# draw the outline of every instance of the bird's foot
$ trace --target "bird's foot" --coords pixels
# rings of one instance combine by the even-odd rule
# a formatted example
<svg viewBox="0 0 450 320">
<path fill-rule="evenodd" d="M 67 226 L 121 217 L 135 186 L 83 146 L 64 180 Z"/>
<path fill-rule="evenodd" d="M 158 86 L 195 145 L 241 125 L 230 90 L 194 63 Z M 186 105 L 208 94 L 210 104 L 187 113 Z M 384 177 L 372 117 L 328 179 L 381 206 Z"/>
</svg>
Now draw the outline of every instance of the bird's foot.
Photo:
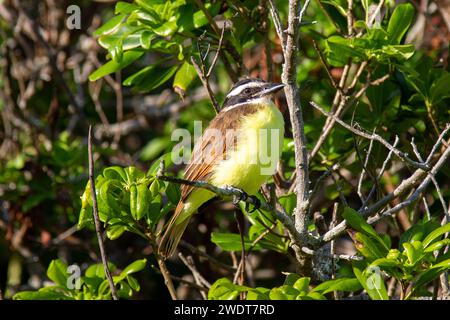
<svg viewBox="0 0 450 320">
<path fill-rule="evenodd" d="M 244 190 L 240 189 L 240 194 L 237 196 L 233 196 L 233 203 L 234 205 L 238 205 L 240 201 L 244 201 L 245 203 L 245 211 L 249 213 L 251 213 L 259 209 L 261 205 L 261 202 L 256 196 L 252 195 L 248 195 Z M 252 210 L 250 212 L 249 208 L 250 202 L 254 206 Z M 251 201 L 247 200 L 251 199 Z"/>
<path fill-rule="evenodd" d="M 238 189 L 239 191 L 239 195 L 234 195 L 233 198 L 233 203 L 234 205 L 238 205 L 240 201 L 248 201 L 246 200 L 250 197 L 249 196 L 244 190 L 240 189 Z"/>
<path fill-rule="evenodd" d="M 250 203 L 248 202 L 246 202 L 246 204 L 245 208 L 246 212 L 251 213 L 252 213 L 260 208 L 261 204 L 261 202 L 256 196 L 252 195 L 250 195 L 249 198 L 252 199 L 253 208 L 250 212 L 249 207 Z"/>
</svg>

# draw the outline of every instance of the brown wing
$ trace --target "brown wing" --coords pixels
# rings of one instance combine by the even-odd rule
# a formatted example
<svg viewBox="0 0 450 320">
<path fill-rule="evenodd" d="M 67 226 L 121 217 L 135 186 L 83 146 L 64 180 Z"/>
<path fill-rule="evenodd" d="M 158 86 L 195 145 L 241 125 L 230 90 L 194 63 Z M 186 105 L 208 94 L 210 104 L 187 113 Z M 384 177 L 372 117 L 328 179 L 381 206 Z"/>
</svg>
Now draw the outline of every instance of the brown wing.
<svg viewBox="0 0 450 320">
<path fill-rule="evenodd" d="M 236 144 L 236 137 L 232 134 L 227 136 L 227 130 L 239 128 L 239 122 L 244 115 L 255 112 L 258 106 L 252 105 L 244 105 L 228 111 L 219 113 L 211 122 L 195 145 L 192 153 L 192 157 L 185 170 L 184 179 L 192 181 L 208 181 L 211 176 L 214 165 L 226 157 L 226 151 L 231 149 L 226 146 L 230 143 Z M 181 185 L 181 197 L 180 201 L 184 202 L 191 192 L 193 191 L 194 187 L 186 185 Z M 222 144 L 218 148 L 216 139 L 221 139 Z"/>
</svg>

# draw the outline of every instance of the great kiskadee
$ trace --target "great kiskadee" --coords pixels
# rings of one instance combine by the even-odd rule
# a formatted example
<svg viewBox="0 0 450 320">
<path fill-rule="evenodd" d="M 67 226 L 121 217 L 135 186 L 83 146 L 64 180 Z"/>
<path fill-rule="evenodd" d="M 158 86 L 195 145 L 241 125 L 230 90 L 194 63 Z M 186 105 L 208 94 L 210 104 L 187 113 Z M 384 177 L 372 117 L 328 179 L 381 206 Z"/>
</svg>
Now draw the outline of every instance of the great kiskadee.
<svg viewBox="0 0 450 320">
<path fill-rule="evenodd" d="M 274 174 L 282 149 L 284 133 L 284 122 L 282 114 L 272 100 L 275 93 L 285 85 L 265 82 L 259 79 L 245 79 L 236 83 L 227 95 L 220 111 L 211 122 L 200 138 L 195 144 L 191 158 L 185 170 L 184 179 L 192 181 L 205 181 L 218 187 L 231 186 L 242 189 L 249 195 L 254 195 L 268 178 Z M 216 196 L 212 191 L 187 185 L 181 185 L 181 198 L 172 217 L 168 223 L 159 245 L 159 253 L 165 257 L 171 256 L 175 250 L 192 216 L 202 204 Z"/>
</svg>

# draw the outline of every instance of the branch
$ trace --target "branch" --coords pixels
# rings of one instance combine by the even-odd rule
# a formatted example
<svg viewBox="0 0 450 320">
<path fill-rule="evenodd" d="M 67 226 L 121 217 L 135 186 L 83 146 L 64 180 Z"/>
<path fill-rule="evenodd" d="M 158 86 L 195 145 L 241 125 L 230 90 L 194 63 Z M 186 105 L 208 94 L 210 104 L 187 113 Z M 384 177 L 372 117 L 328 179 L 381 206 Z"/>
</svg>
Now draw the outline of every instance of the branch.
<svg viewBox="0 0 450 320">
<path fill-rule="evenodd" d="M 227 25 L 227 21 L 224 21 L 219 41 L 217 50 L 212 62 L 205 77 L 207 79 L 209 79 L 210 75 L 211 75 L 212 71 L 218 60 L 218 59 L 221 49 L 224 37 L 224 32 Z"/>
<path fill-rule="evenodd" d="M 94 164 L 92 150 L 92 135 L 91 137 L 92 126 L 89 126 L 88 141 L 89 170 L 89 176 L 91 192 L 93 204 L 93 212 L 95 227 L 96 232 L 102 261 L 104 268 L 105 274 L 107 278 L 111 291 L 111 295 L 114 300 L 118 300 L 117 292 L 109 269 L 103 241 L 98 211 L 96 192 L 95 186 L 94 175 Z"/>
<path fill-rule="evenodd" d="M 211 285 L 201 274 L 197 269 L 193 260 L 191 256 L 186 257 L 180 252 L 177 254 L 183 263 L 191 272 L 197 285 L 204 288 L 208 289 L 212 286 Z M 206 301 L 207 298 L 205 292 L 201 290 L 200 292 L 202 296 Z"/>
<path fill-rule="evenodd" d="M 308 235 L 307 225 L 309 200 L 309 184 L 310 184 L 308 172 L 308 154 L 304 129 L 304 124 L 300 101 L 300 95 L 299 90 L 296 84 L 298 44 L 299 28 L 302 16 L 309 2 L 308 0 L 306 1 L 302 11 L 300 13 L 300 1 L 296 0 L 289 1 L 288 22 L 285 41 L 284 62 L 282 76 L 282 81 L 285 85 L 284 90 L 289 111 L 295 150 L 296 181 L 295 179 L 297 200 L 296 207 L 294 211 L 295 219 L 295 227 L 301 238 L 303 244 L 307 243 Z M 283 37 L 279 40 L 283 41 Z"/>
<path fill-rule="evenodd" d="M 192 55 L 191 60 L 191 61 L 203 85 L 206 89 L 210 99 L 217 114 L 218 112 L 219 114 L 220 108 L 219 104 L 216 99 L 209 83 L 209 79 L 208 78 L 207 79 L 204 71 L 204 67 L 203 69 L 198 65 L 193 56 Z"/>
<path fill-rule="evenodd" d="M 428 163 L 418 162 L 413 160 L 405 153 L 401 151 L 394 147 L 383 138 L 377 134 L 370 134 L 359 130 L 349 125 L 337 117 L 333 114 L 328 113 L 315 103 L 312 100 L 310 103 L 314 108 L 318 110 L 325 115 L 333 118 L 336 122 L 342 126 L 355 134 L 370 140 L 374 140 L 379 142 L 405 162 L 416 168 L 419 168 L 425 171 L 431 170 Z"/>
<path fill-rule="evenodd" d="M 402 196 L 409 190 L 422 181 L 416 190 L 407 200 L 384 212 L 380 216 L 369 219 L 369 223 L 374 223 L 386 217 L 394 214 L 410 204 L 418 198 L 426 188 L 430 182 L 432 176 L 435 176 L 440 169 L 446 162 L 450 156 L 450 147 L 449 145 L 439 159 L 429 172 L 423 170 L 419 168 L 407 179 L 403 180 L 401 184 L 393 191 L 371 206 L 366 208 L 362 208 L 358 211 L 361 216 L 366 217 L 376 212 L 383 207 L 393 199 Z M 344 232 L 347 226 L 345 219 L 337 226 L 327 232 L 322 238 L 322 242 L 327 242 L 335 238 Z"/>
<path fill-rule="evenodd" d="M 175 281 L 177 281 L 188 286 L 190 286 L 201 291 L 208 291 L 208 289 L 202 286 L 200 286 L 195 283 L 176 276 L 170 275 L 170 278 Z M 156 267 L 152 265 L 151 266 L 151 267 L 156 273 L 161 274 L 162 274 L 160 270 Z"/>
<path fill-rule="evenodd" d="M 275 27 L 275 29 L 279 38 L 281 42 L 281 47 L 284 55 L 286 42 L 286 37 L 283 31 L 283 27 L 280 16 L 279 12 L 274 2 L 274 0 L 268 0 L 270 7 L 270 11 Z"/>
<path fill-rule="evenodd" d="M 414 192 L 411 196 L 409 196 L 406 200 L 392 208 L 385 211 L 380 215 L 372 218 L 368 220 L 368 223 L 373 224 L 384 218 L 392 215 L 411 204 L 413 202 L 418 199 L 420 195 L 424 192 L 427 187 L 432 180 L 432 179 L 437 173 L 450 156 L 450 146 L 448 146 L 438 161 L 430 171 L 428 175 Z"/>
<path fill-rule="evenodd" d="M 180 246 L 181 246 L 190 251 L 190 252 L 199 256 L 199 258 L 202 258 L 209 262 L 209 263 L 218 267 L 226 270 L 230 272 L 235 272 L 236 270 L 237 269 L 232 266 L 228 265 L 218 260 L 214 257 L 210 255 L 196 247 L 182 240 L 180 242 Z"/>
<path fill-rule="evenodd" d="M 156 250 L 154 250 L 155 256 L 157 260 L 161 273 L 163 276 L 165 285 L 166 285 L 171 296 L 172 300 L 178 300 L 174 286 L 172 280 L 172 278 L 167 268 L 163 259 L 158 253 Z"/>
</svg>

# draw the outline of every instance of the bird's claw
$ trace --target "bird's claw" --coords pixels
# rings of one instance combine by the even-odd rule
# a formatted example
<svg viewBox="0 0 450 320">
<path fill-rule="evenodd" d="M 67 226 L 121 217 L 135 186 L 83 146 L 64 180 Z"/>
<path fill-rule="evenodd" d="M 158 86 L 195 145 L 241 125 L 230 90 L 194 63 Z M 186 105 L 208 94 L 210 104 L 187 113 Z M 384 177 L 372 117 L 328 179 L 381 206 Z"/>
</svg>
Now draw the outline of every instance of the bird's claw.
<svg viewBox="0 0 450 320">
<path fill-rule="evenodd" d="M 249 202 L 246 202 L 246 204 L 245 208 L 246 212 L 251 213 L 252 213 L 260 208 L 261 204 L 261 202 L 256 196 L 252 195 L 248 197 L 252 199 L 253 207 L 253 209 L 251 210 L 249 210 Z"/>
<path fill-rule="evenodd" d="M 240 194 L 238 195 L 233 196 L 233 203 L 234 205 L 238 205 L 240 201 L 244 201 L 245 203 L 245 211 L 249 213 L 252 213 L 260 208 L 261 204 L 261 202 L 256 196 L 252 195 L 248 195 L 245 191 L 241 190 L 240 189 Z M 252 203 L 254 207 L 250 212 L 249 207 L 250 203 Z M 251 202 L 247 202 L 248 198 L 253 200 Z"/>
<path fill-rule="evenodd" d="M 239 195 L 234 195 L 233 198 L 233 203 L 234 205 L 238 205 L 240 201 L 246 201 L 249 197 L 249 196 L 245 191 L 241 190 L 240 189 Z"/>
</svg>

